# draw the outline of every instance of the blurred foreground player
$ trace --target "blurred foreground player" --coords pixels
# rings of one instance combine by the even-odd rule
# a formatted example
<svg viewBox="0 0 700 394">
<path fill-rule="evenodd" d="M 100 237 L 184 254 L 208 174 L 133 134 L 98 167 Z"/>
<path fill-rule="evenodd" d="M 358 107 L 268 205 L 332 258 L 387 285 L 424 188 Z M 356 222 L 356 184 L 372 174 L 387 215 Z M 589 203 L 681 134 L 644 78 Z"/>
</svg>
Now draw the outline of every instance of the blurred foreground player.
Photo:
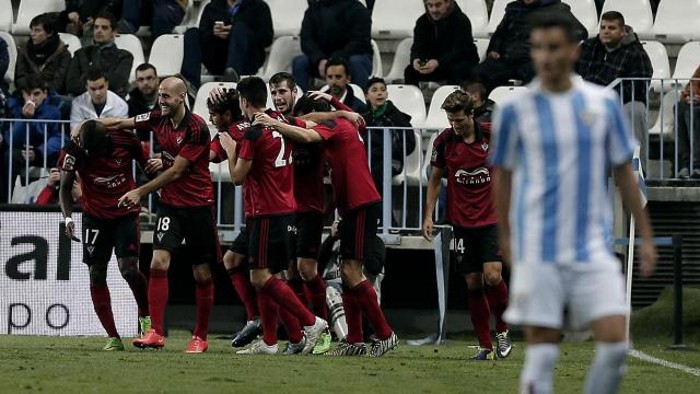
<svg viewBox="0 0 700 394">
<path fill-rule="evenodd" d="M 127 282 L 134 295 L 138 308 L 140 334 L 144 335 L 151 327 L 147 295 L 147 280 L 138 267 L 140 243 L 139 203 L 127 209 L 117 209 L 117 197 L 136 186 L 132 173 L 132 159 L 143 168 L 150 171 L 153 167 L 147 163 L 137 137 L 120 131 L 108 131 L 101 123 L 91 120 L 80 124 L 76 128 L 79 136 L 76 142 L 71 141 L 62 149 L 59 159 L 61 174 L 59 198 L 62 211 L 65 218 L 65 232 L 68 237 L 77 240 L 72 214 L 73 200 L 72 192 L 75 180 L 79 175 L 82 192 L 82 225 L 83 261 L 89 268 L 91 298 L 97 315 L 109 338 L 104 350 L 125 350 L 115 325 L 107 279 L 108 264 L 114 249 L 121 275 Z"/>
<path fill-rule="evenodd" d="M 648 217 L 640 201 L 640 193 L 631 168 L 631 160 L 637 144 L 621 112 L 618 98 L 613 92 L 573 78 L 573 67 L 579 52 L 574 26 L 569 19 L 551 14 L 532 19 L 531 54 L 538 75 L 527 90 L 505 100 L 495 114 L 493 164 L 496 169 L 494 188 L 502 249 L 505 261 L 512 261 L 511 299 L 505 317 L 508 322 L 523 326 L 526 343 L 525 363 L 520 378 L 520 393 L 551 393 L 554 367 L 557 361 L 564 308 L 568 306 L 572 326 L 590 326 L 597 341 L 595 355 L 586 379 L 584 393 L 616 393 L 621 380 L 627 351 L 625 320 L 629 312 L 625 302 L 624 280 L 619 262 L 612 253 L 608 240 L 613 219 L 606 185 L 610 169 L 619 187 L 623 201 L 636 220 L 642 243 L 640 248 L 641 274 L 646 277 L 653 273 L 657 259 Z"/>
</svg>

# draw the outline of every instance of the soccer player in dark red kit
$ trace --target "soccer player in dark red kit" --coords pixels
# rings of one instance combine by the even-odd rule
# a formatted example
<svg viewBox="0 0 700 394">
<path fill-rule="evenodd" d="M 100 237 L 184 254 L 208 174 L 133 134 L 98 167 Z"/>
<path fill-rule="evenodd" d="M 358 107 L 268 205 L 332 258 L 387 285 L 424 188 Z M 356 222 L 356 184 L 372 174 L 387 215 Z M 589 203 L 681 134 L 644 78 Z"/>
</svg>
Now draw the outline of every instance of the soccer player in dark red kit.
<svg viewBox="0 0 700 394">
<path fill-rule="evenodd" d="M 158 107 L 150 112 L 126 119 L 100 119 L 109 128 L 152 130 L 162 149 L 162 172 L 153 180 L 124 194 L 119 200 L 119 206 L 128 209 L 137 204 L 144 195 L 160 190 L 160 202 L 158 208 L 148 291 L 152 329 L 142 338 L 134 339 L 133 345 L 140 348 L 162 348 L 165 344 L 163 333 L 163 321 L 168 298 L 168 272 L 172 254 L 185 240 L 187 247 L 196 252 L 192 265 L 196 286 L 196 322 L 193 336 L 186 347 L 186 353 L 202 353 L 208 349 L 207 339 L 209 320 L 213 305 L 214 291 L 209 264 L 219 262 L 221 258 L 213 211 L 213 189 L 209 169 L 209 155 L 210 133 L 204 120 L 187 109 L 185 105 L 187 90 L 183 81 L 173 76 L 162 81 L 158 90 Z"/>
<path fill-rule="evenodd" d="M 65 231 L 68 238 L 77 239 L 72 215 L 73 201 L 72 192 L 75 180 L 79 177 L 83 195 L 81 205 L 83 210 L 82 223 L 83 262 L 89 266 L 90 292 L 95 311 L 109 338 L 104 350 L 125 350 L 117 330 L 111 305 L 110 292 L 106 282 L 108 264 L 114 249 L 121 275 L 127 282 L 133 293 L 138 307 L 139 327 L 142 335 L 151 328 L 147 295 L 147 280 L 139 270 L 138 265 L 140 245 L 140 225 L 138 216 L 140 209 L 138 203 L 128 209 L 116 209 L 118 196 L 136 186 L 132 173 L 132 160 L 136 160 L 141 167 L 149 171 L 154 167 L 148 165 L 137 137 L 120 131 L 109 131 L 101 124 L 91 120 L 80 124 L 76 129 L 79 134 L 77 142 L 69 141 L 60 154 L 58 163 L 61 173 L 59 198 L 62 211 L 65 218 Z"/>
<path fill-rule="evenodd" d="M 251 282 L 258 290 L 258 303 L 263 329 L 263 339 L 255 342 L 247 349 L 237 352 L 241 354 L 275 354 L 278 350 L 276 333 L 278 310 L 293 315 L 303 327 L 306 343 L 302 350 L 304 354 L 311 352 L 322 333 L 327 330 L 327 322 L 313 315 L 301 302 L 290 288 L 273 274 L 287 267 L 289 260 L 290 243 L 288 231 L 297 207 L 294 199 L 292 157 L 292 143 L 274 129 L 254 125 L 246 131 L 242 140 L 239 154 L 236 143 L 228 134 L 220 133 L 220 140 L 228 155 L 232 181 L 238 185 L 243 184 L 247 226 L 249 238 L 248 254 L 251 271 Z M 250 120 L 259 112 L 266 112 L 277 119 L 286 120 L 280 113 L 264 110 L 267 99 L 267 87 L 261 78 L 250 77 L 242 80 L 238 85 L 240 107 L 245 117 Z"/>
<path fill-rule="evenodd" d="M 371 244 L 370 239 L 376 235 L 377 223 L 381 213 L 380 208 L 381 198 L 376 189 L 369 170 L 365 145 L 360 133 L 353 123 L 343 118 L 339 118 L 316 125 L 309 129 L 297 127 L 286 123 L 262 113 L 258 113 L 254 123 L 274 128 L 284 135 L 296 141 L 304 143 L 323 142 L 328 162 L 330 163 L 335 203 L 343 219 L 343 226 L 341 230 L 341 254 L 343 258 L 341 273 L 344 287 L 343 300 L 348 326 L 348 337 L 336 348 L 327 354 L 334 355 L 362 355 L 368 353 L 363 341 L 362 324 L 363 312 L 367 315 L 377 339 L 373 342 L 369 356 L 379 357 L 398 345 L 398 337 L 387 324 L 378 303 L 375 290 L 362 273 L 363 260 Z M 305 95 L 295 104 L 294 113 L 300 116 L 313 112 L 330 112 L 330 104 L 325 99 L 316 99 L 309 95 Z"/>
<path fill-rule="evenodd" d="M 472 360 L 494 360 L 494 353 L 489 330 L 490 308 L 494 315 L 496 323 L 496 336 L 498 344 L 495 354 L 500 358 L 509 357 L 512 348 L 507 325 L 502 319 L 508 300 L 508 291 L 501 275 L 502 265 L 496 226 L 496 216 L 493 203 L 491 179 L 491 168 L 487 161 L 490 150 L 490 134 L 474 120 L 474 101 L 468 92 L 456 91 L 448 96 L 442 105 L 451 126 L 440 133 L 435 139 L 431 157 L 432 170 L 428 184 L 427 197 L 423 227 L 423 235 L 429 242 L 432 238 L 434 209 L 438 197 L 444 170 L 447 177 L 447 220 L 453 226 L 458 268 L 465 278 L 468 289 L 469 310 L 479 343 L 479 349 Z"/>
</svg>

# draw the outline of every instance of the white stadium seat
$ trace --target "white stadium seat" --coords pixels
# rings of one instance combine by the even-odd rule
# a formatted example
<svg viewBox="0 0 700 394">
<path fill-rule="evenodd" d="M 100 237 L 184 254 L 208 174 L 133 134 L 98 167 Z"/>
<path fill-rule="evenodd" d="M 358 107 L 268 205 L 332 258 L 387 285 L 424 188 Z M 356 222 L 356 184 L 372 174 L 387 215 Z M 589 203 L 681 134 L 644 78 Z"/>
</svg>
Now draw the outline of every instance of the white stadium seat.
<svg viewBox="0 0 700 394">
<path fill-rule="evenodd" d="M 379 47 L 375 40 L 371 40 L 371 42 L 373 53 L 373 67 L 372 71 L 371 76 L 376 77 L 382 77 L 383 73 L 382 61 L 380 52 Z"/>
<path fill-rule="evenodd" d="M 498 106 L 506 97 L 516 92 L 528 89 L 524 86 L 500 86 L 492 90 L 488 98 L 495 102 Z"/>
<path fill-rule="evenodd" d="M 300 43 L 300 38 L 297 36 L 283 36 L 276 39 L 271 46 L 264 74 L 264 79 L 268 79 L 277 72 L 284 71 L 291 72 L 292 68 L 292 62 L 295 57 L 302 54 Z"/>
<path fill-rule="evenodd" d="M 679 43 L 686 42 L 693 39 L 700 31 L 700 18 L 697 17 L 700 15 L 700 0 L 685 0 L 681 3 L 677 1 L 672 1 L 666 0 L 659 3 L 654 24 L 652 31 L 656 39 L 663 42 Z"/>
<path fill-rule="evenodd" d="M 441 108 L 442 104 L 447 96 L 456 90 L 459 90 L 459 86 L 455 85 L 443 85 L 434 92 L 427 115 L 426 122 L 422 125 L 423 128 L 432 132 L 438 131 L 443 129 L 449 127 L 449 123 L 447 119 L 445 111 Z"/>
<path fill-rule="evenodd" d="M 174 27 L 172 32 L 175 34 L 182 34 L 189 28 L 194 26 L 197 22 L 198 14 L 198 10 L 194 6 L 194 0 L 187 0 L 187 3 L 184 17 L 180 25 Z M 202 5 L 199 6 L 202 7 Z"/>
<path fill-rule="evenodd" d="M 412 37 L 414 28 L 417 20 L 425 11 L 423 1 L 403 0 L 399 2 L 386 0 L 380 0 L 375 3 L 372 14 L 372 38 L 393 38 Z"/>
<path fill-rule="evenodd" d="M 407 130 L 402 132 L 408 133 L 413 132 L 416 143 L 414 150 L 404 159 L 404 172 L 396 175 L 392 178 L 392 185 L 401 185 L 405 180 L 409 186 L 418 186 L 420 181 L 422 164 L 421 159 L 423 155 L 419 145 L 419 142 L 422 138 L 419 132 L 415 130 L 411 131 Z M 424 185 L 427 183 L 421 183 Z"/>
<path fill-rule="evenodd" d="M 423 162 L 421 168 L 420 175 L 422 178 L 422 184 L 427 186 L 428 178 L 428 169 L 430 165 L 430 159 L 432 155 L 433 146 L 434 142 L 439 134 L 440 131 L 435 131 L 431 133 L 430 138 L 428 144 L 424 147 L 425 153 Z"/>
<path fill-rule="evenodd" d="M 155 66 L 160 77 L 171 76 L 180 73 L 184 56 L 184 35 L 166 34 L 158 37 L 153 43 L 149 59 L 149 63 Z"/>
<path fill-rule="evenodd" d="M 145 58 L 143 48 L 140 39 L 136 35 L 128 34 L 119 34 L 115 36 L 115 43 L 118 48 L 129 51 L 133 57 L 133 62 L 129 77 L 129 82 L 131 83 L 135 81 L 135 69 L 141 64 L 145 63 Z M 159 76 L 160 75 L 160 71 L 156 66 L 156 70 Z"/>
<path fill-rule="evenodd" d="M 653 17 L 650 2 L 649 0 L 606 0 L 603 6 L 601 14 L 610 11 L 618 11 L 624 16 L 626 24 L 632 27 L 635 32 L 641 37 L 647 38 L 653 36 L 652 30 L 653 28 Z"/>
<path fill-rule="evenodd" d="M 479 60 L 482 61 L 486 58 L 486 54 L 490 40 L 486 38 L 478 38 L 473 40 L 477 48 L 477 52 L 479 57 Z"/>
<path fill-rule="evenodd" d="M 207 105 L 207 99 L 209 94 L 212 89 L 216 87 L 229 88 L 236 88 L 237 84 L 233 82 L 209 82 L 202 84 L 197 93 L 193 107 L 191 111 L 202 117 L 208 123 L 206 124 L 211 124 L 209 117 L 209 113 Z"/>
<path fill-rule="evenodd" d="M 680 98 L 680 92 L 682 88 L 680 85 L 676 87 L 671 87 L 671 90 L 663 93 L 664 95 L 662 100 L 658 109 L 658 114 L 655 122 L 649 131 L 650 135 L 663 135 L 664 138 L 673 139 L 675 133 L 674 129 L 675 125 L 675 107 Z"/>
<path fill-rule="evenodd" d="M 76 51 L 82 47 L 82 45 L 79 37 L 69 33 L 58 33 L 60 38 L 64 43 L 68 45 L 68 49 L 72 56 L 74 55 Z"/>
<path fill-rule="evenodd" d="M 696 41 L 692 41 L 687 43 L 681 47 L 677 57 L 675 69 L 672 78 L 675 79 L 687 79 L 691 78 L 694 72 L 700 65 L 700 42 Z M 680 81 L 681 84 L 684 84 L 688 81 Z"/>
<path fill-rule="evenodd" d="M 387 93 L 389 98 L 399 110 L 411 116 L 411 125 L 414 127 L 421 127 L 425 121 L 426 115 L 426 110 L 424 98 L 422 92 L 418 87 L 411 85 L 391 85 L 387 85 Z"/>
<path fill-rule="evenodd" d="M 308 6 L 307 0 L 266 0 L 271 10 L 272 19 L 274 24 L 274 32 L 275 36 L 299 36 L 304 14 Z"/>
<path fill-rule="evenodd" d="M 30 21 L 36 16 L 43 13 L 54 12 L 59 12 L 65 10 L 65 4 L 64 0 L 21 0 L 18 8 L 16 21 L 12 28 L 12 33 L 15 35 L 29 35 L 30 31 Z M 11 6 L 3 11 L 4 12 L 12 13 Z"/>
<path fill-rule="evenodd" d="M 488 11 L 484 0 L 458 0 L 457 4 L 467 16 L 470 21 L 472 29 L 472 33 L 474 37 L 488 37 Z"/>
<path fill-rule="evenodd" d="M 195 27 L 199 27 L 200 22 L 205 8 L 211 1 L 212 0 L 202 0 L 198 8 L 197 15 L 195 19 L 194 24 Z"/>
<path fill-rule="evenodd" d="M 505 8 L 508 3 L 514 0 L 495 0 L 492 7 L 487 30 L 490 34 L 494 33 L 497 27 L 503 18 L 505 14 Z"/>
<path fill-rule="evenodd" d="M 597 35 L 598 25 L 598 18 L 597 11 L 594 0 L 561 0 L 570 6 L 572 13 L 587 30 L 589 38 Z"/>
<path fill-rule="evenodd" d="M 413 40 L 412 38 L 406 38 L 399 43 L 396 49 L 393 60 L 390 72 L 384 78 L 388 84 L 398 81 L 404 81 L 404 71 L 410 62 L 410 53 Z"/>
<path fill-rule="evenodd" d="M 4 81 L 11 83 L 14 81 L 15 68 L 17 59 L 17 49 L 16 44 L 13 37 L 8 33 L 0 30 L 0 39 L 3 39 L 6 43 L 8 47 L 9 57 L 9 65 L 6 73 L 4 76 Z"/>
<path fill-rule="evenodd" d="M 0 31 L 9 32 L 12 30 L 13 20 L 13 16 L 11 0 L 0 0 L 0 9 L 5 10 L 0 15 Z"/>
<path fill-rule="evenodd" d="M 666 48 L 663 44 L 657 41 L 641 41 L 642 44 L 651 61 L 653 71 L 652 78 L 670 78 L 671 74 L 669 60 Z M 650 85 L 651 88 L 658 92 L 661 87 L 661 81 L 652 81 Z M 665 89 L 670 89 L 670 84 L 664 84 Z"/>
</svg>

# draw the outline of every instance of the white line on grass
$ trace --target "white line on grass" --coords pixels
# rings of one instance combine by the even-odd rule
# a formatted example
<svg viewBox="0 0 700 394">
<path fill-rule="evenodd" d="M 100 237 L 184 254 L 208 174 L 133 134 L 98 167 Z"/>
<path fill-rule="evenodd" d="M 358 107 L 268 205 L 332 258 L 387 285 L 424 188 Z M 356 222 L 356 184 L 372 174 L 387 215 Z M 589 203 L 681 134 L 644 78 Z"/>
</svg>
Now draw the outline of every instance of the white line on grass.
<svg viewBox="0 0 700 394">
<path fill-rule="evenodd" d="M 681 371 L 695 376 L 700 378 L 700 369 L 696 368 L 689 367 L 685 365 L 672 362 L 654 357 L 647 354 L 638 350 L 631 349 L 628 354 L 632 357 L 636 358 L 640 360 L 659 365 L 667 368 L 676 369 Z"/>
</svg>

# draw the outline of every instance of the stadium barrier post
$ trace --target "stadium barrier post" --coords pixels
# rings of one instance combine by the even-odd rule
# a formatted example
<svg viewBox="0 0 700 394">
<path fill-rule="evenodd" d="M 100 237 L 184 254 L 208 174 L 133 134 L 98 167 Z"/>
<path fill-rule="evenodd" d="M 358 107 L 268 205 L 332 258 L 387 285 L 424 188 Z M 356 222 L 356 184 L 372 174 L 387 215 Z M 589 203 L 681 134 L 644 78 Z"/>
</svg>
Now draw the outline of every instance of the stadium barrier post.
<svg viewBox="0 0 700 394">
<path fill-rule="evenodd" d="M 682 263 L 682 236 L 676 234 L 673 238 L 673 276 L 674 298 L 674 308 L 673 312 L 674 328 L 674 344 L 668 347 L 673 350 L 689 350 L 688 346 L 683 344 L 683 302 Z"/>
</svg>

